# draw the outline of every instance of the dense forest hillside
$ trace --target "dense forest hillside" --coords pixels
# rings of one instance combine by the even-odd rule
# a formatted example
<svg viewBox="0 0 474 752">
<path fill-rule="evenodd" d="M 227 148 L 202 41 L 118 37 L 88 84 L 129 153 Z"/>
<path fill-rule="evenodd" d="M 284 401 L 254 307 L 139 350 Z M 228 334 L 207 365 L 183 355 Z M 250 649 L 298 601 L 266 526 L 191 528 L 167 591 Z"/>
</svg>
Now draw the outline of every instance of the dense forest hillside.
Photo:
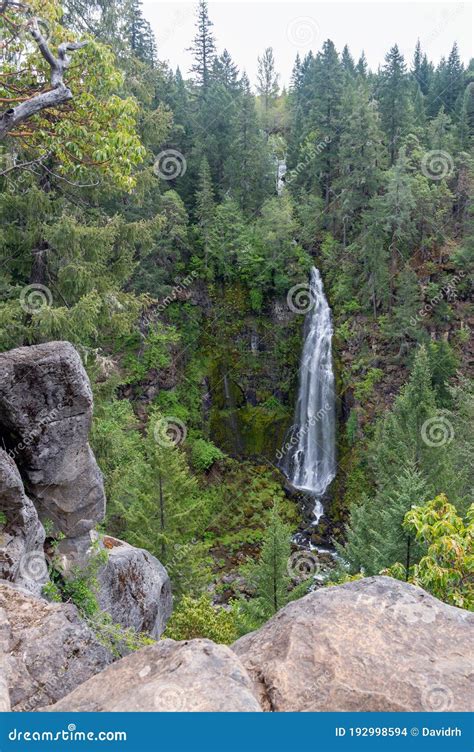
<svg viewBox="0 0 474 752">
<path fill-rule="evenodd" d="M 173 71 L 162 60 L 139 0 L 52 0 L 22 4 L 7 0 L 0 8 L 4 37 L 0 78 L 0 350 L 66 339 L 78 350 L 93 386 L 95 403 L 92 445 L 104 477 L 108 506 L 104 530 L 157 556 L 170 573 L 176 607 L 166 633 L 178 639 L 201 636 L 227 643 L 265 622 L 283 605 L 320 585 L 384 572 L 420 585 L 449 604 L 473 609 L 472 534 L 473 345 L 471 337 L 474 216 L 469 201 L 473 183 L 474 64 L 464 67 L 455 44 L 435 66 L 419 44 L 407 61 L 394 43 L 377 72 L 328 41 L 295 62 L 289 90 L 281 87 L 272 48 L 261 50 L 256 90 L 228 51 L 217 48 L 205 0 L 197 6 L 192 71 Z M 308 281 L 312 266 L 319 269 L 332 313 L 337 429 L 337 473 L 323 500 L 325 513 L 316 526 L 310 518 L 311 498 L 290 486 L 280 468 L 282 449 L 293 421 L 306 313 L 311 309 Z M 91 610 L 87 584 L 65 592 L 59 576 L 48 595 Z M 46 526 L 49 545 L 55 545 L 55 528 Z"/>
</svg>

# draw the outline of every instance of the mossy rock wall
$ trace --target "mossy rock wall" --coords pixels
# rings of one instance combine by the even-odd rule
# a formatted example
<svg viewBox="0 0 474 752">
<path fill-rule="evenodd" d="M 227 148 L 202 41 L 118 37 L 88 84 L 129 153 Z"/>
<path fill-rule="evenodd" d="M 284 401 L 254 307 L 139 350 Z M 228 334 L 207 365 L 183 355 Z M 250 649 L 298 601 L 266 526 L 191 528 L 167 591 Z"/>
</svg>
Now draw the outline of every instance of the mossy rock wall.
<svg viewBox="0 0 474 752">
<path fill-rule="evenodd" d="M 282 446 L 287 431 L 292 419 L 292 410 L 284 408 L 269 409 L 261 405 L 254 406 L 248 404 L 243 407 L 233 410 L 220 410 L 216 408 L 211 409 L 210 426 L 211 439 L 224 451 L 234 456 L 253 457 L 264 457 L 272 462 L 276 462 L 276 452 Z"/>
</svg>

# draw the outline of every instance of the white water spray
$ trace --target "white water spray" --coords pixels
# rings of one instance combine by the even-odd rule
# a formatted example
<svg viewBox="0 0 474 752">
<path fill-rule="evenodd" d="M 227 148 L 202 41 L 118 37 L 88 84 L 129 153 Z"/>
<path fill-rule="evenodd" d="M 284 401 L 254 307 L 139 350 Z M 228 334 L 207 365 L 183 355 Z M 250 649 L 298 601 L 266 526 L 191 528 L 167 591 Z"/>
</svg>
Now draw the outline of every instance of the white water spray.
<svg viewBox="0 0 474 752">
<path fill-rule="evenodd" d="M 311 272 L 310 293 L 313 304 L 305 319 L 304 343 L 300 367 L 298 397 L 295 412 L 295 420 L 285 444 L 288 448 L 281 463 L 282 470 L 294 488 L 305 492 L 314 499 L 314 525 L 318 522 L 324 511 L 321 500 L 336 473 L 335 432 L 335 396 L 331 346 L 333 332 L 331 312 L 324 293 L 322 281 L 319 271 L 313 267 Z"/>
</svg>

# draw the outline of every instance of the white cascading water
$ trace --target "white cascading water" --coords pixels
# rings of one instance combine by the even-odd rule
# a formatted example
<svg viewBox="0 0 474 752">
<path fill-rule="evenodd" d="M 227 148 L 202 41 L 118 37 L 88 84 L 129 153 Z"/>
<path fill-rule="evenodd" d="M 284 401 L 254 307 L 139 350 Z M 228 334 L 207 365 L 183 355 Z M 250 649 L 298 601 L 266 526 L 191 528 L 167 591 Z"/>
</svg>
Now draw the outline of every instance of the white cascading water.
<svg viewBox="0 0 474 752">
<path fill-rule="evenodd" d="M 319 272 L 314 266 L 311 271 L 310 292 L 313 303 L 311 310 L 306 314 L 304 336 L 304 343 L 300 367 L 298 396 L 295 413 L 295 420 L 285 443 L 286 450 L 280 466 L 294 488 L 301 490 L 314 499 L 314 525 L 318 522 L 324 511 L 321 500 L 336 473 L 335 430 L 335 395 L 331 345 L 333 332 L 331 312 L 324 293 L 322 280 Z"/>
</svg>

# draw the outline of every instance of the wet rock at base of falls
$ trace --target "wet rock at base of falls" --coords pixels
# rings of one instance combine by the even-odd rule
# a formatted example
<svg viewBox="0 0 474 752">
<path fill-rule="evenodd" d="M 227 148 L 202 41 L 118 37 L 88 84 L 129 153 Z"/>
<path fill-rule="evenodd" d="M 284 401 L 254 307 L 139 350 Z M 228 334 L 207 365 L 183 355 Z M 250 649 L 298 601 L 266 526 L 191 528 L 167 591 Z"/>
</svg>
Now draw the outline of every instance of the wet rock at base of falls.
<svg viewBox="0 0 474 752">
<path fill-rule="evenodd" d="M 419 588 L 387 577 L 370 577 L 338 586 L 322 588 L 286 606 L 260 629 L 241 638 L 232 647 L 254 680 L 263 709 L 275 711 L 324 711 L 339 712 L 362 711 L 473 711 L 471 652 L 474 614 L 445 604 Z"/>
<path fill-rule="evenodd" d="M 43 520 L 51 519 L 58 530 L 70 537 L 83 534 L 104 518 L 105 500 L 102 476 L 88 443 L 88 436 L 92 415 L 92 394 L 89 380 L 76 350 L 69 342 L 50 342 L 46 344 L 23 347 L 0 354 L 0 434 L 20 470 L 27 492 Z"/>
<path fill-rule="evenodd" d="M 43 549 L 45 533 L 33 504 L 25 494 L 22 480 L 14 462 L 6 452 L 0 449 L 0 513 L 4 516 L 0 521 L 0 580 L 7 580 L 18 584 L 35 594 L 40 595 L 43 586 L 48 580 L 48 571 Z"/>
<path fill-rule="evenodd" d="M 147 551 L 132 546 L 125 542 L 110 536 L 104 536 L 101 540 L 93 530 L 88 533 L 75 539 L 63 539 L 56 545 L 54 554 L 57 565 L 65 578 L 77 576 L 77 572 L 87 568 L 91 556 L 97 556 L 101 549 L 107 551 L 107 561 L 100 569 L 97 576 L 98 589 L 97 596 L 101 610 L 109 614 L 114 622 L 123 627 L 146 633 L 155 639 L 159 638 L 163 632 L 172 610 L 171 584 L 167 571 L 159 561 Z"/>
<path fill-rule="evenodd" d="M 54 705 L 43 709 L 54 712 L 113 712 L 134 711 L 151 712 L 162 711 L 191 712 L 258 712 L 262 710 L 254 693 L 252 681 L 236 655 L 226 645 L 218 645 L 205 638 L 181 642 L 165 640 L 125 657 L 91 679 Z"/>
<path fill-rule="evenodd" d="M 30 595 L 27 591 L 5 582 L 0 582 L 0 638 L 3 649 L 2 670 L 8 686 L 12 711 L 30 711 L 57 701 L 104 668 L 112 661 L 112 656 L 99 642 L 89 627 L 81 619 L 76 608 L 71 604 L 53 604 Z"/>
</svg>

